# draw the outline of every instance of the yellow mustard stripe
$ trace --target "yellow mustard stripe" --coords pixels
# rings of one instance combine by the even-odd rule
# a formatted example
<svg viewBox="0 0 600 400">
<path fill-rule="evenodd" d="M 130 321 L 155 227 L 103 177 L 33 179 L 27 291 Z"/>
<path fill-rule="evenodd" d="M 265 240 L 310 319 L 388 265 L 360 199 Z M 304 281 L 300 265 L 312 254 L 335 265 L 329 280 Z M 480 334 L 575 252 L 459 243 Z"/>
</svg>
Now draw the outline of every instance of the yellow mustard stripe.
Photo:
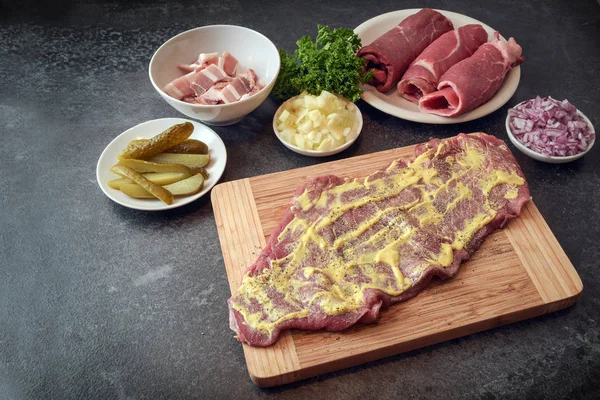
<svg viewBox="0 0 600 400">
<path fill-rule="evenodd" d="M 284 258 L 270 261 L 270 267 L 258 276 L 246 275 L 240 287 L 233 296 L 233 308 L 240 312 L 248 325 L 271 335 L 277 325 L 287 320 L 309 316 L 315 307 L 330 315 L 339 315 L 357 310 L 363 303 L 365 290 L 376 289 L 395 297 L 412 286 L 430 265 L 445 267 L 452 266 L 454 251 L 465 248 L 476 232 L 496 217 L 496 211 L 488 198 L 494 187 L 505 200 L 518 197 L 518 187 L 526 182 L 515 170 L 491 169 L 486 165 L 488 148 L 474 140 L 467 142 L 463 152 L 445 157 L 445 141 L 437 147 L 426 151 L 405 167 L 397 160 L 387 168 L 385 174 L 375 173 L 362 180 L 349 179 L 344 183 L 316 194 L 308 189 L 294 200 L 295 217 L 282 231 L 278 237 L 280 242 L 290 241 Z M 446 232 L 445 218 L 460 205 L 483 195 L 485 200 L 475 215 L 462 221 L 460 229 L 446 237 L 436 252 L 423 247 L 418 237 L 429 232 Z M 344 214 L 369 204 L 379 205 L 409 188 L 416 188 L 421 196 L 407 205 L 382 207 L 363 221 L 339 220 Z M 401 268 L 405 254 L 427 254 L 426 261 L 410 271 L 410 277 L 404 275 Z M 315 220 L 304 219 L 306 211 L 324 210 Z M 386 224 L 375 232 L 369 230 L 380 222 Z M 343 235 L 335 236 L 335 227 L 345 230 Z M 440 176 L 443 165 L 449 176 Z M 345 223 L 354 224 L 350 230 L 346 229 Z"/>
</svg>

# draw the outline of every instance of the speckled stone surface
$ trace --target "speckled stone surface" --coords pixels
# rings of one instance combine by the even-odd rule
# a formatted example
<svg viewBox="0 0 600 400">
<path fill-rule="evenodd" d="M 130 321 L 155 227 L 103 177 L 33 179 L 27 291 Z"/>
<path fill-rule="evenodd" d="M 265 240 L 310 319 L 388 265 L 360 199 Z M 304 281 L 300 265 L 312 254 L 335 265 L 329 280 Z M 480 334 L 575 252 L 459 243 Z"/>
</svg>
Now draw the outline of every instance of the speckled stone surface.
<svg viewBox="0 0 600 400">
<path fill-rule="evenodd" d="M 362 137 L 349 150 L 329 160 L 378 151 L 471 131 L 485 131 L 507 140 L 503 123 L 508 107 L 539 94 L 569 99 L 599 127 L 600 93 L 600 7 L 596 1 L 445 1 L 291 2 L 193 1 L 126 3 L 94 1 L 33 3 L 12 1 L 0 2 L 0 260 L 0 399 L 291 398 L 481 398 L 490 399 L 559 398 L 600 398 L 600 279 L 600 144 L 581 160 L 565 165 L 547 165 L 515 153 L 529 181 L 534 200 L 583 279 L 584 291 L 578 303 L 570 309 L 275 389 L 257 389 L 248 378 L 242 350 L 229 329 L 226 302 L 229 292 L 209 196 L 177 210 L 161 213 L 136 212 L 115 204 L 102 193 L 95 180 L 95 165 L 102 150 L 116 135 L 134 125 L 155 118 L 180 116 L 151 88 L 146 69 L 153 50 L 175 34 L 197 26 L 221 23 L 242 25 L 261 32 L 289 51 L 300 36 L 316 33 L 316 23 L 353 27 L 376 15 L 397 9 L 429 6 L 467 14 L 519 40 L 526 58 L 519 88 L 507 105 L 489 116 L 462 125 L 430 126 L 395 119 L 359 101 L 365 122 Z M 286 150 L 271 132 L 271 119 L 278 103 L 271 98 L 239 124 L 215 129 L 227 145 L 229 160 L 222 182 L 329 161 L 304 157 Z"/>
</svg>

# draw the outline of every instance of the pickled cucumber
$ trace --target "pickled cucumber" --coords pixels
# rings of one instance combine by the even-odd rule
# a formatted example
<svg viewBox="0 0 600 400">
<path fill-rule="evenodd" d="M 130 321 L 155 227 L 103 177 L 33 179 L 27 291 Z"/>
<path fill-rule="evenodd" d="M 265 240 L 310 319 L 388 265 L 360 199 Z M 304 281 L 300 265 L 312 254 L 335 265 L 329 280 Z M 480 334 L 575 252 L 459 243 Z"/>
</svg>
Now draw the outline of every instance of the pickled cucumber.
<svg viewBox="0 0 600 400">
<path fill-rule="evenodd" d="M 197 174 L 188 178 L 172 184 L 163 187 L 174 195 L 179 196 L 191 195 L 197 193 L 203 188 L 204 180 L 201 174 Z M 139 198 L 154 198 L 151 194 L 138 184 L 132 183 L 125 183 L 121 185 L 121 190 L 130 197 Z"/>
<path fill-rule="evenodd" d="M 166 189 L 175 195 L 190 195 L 198 193 L 203 187 L 204 181 L 204 177 L 200 174 L 196 174 L 186 179 L 164 186 L 165 190 Z"/>
<path fill-rule="evenodd" d="M 130 141 L 128 144 L 128 146 L 141 146 L 148 142 L 149 142 L 150 139 L 137 139 Z"/>
<path fill-rule="evenodd" d="M 193 168 L 191 169 L 192 173 L 198 173 L 202 175 L 204 179 L 205 180 L 209 179 L 209 175 L 205 167 L 201 168 Z"/>
<path fill-rule="evenodd" d="M 174 199 L 173 194 L 166 189 L 150 181 L 140 174 L 128 166 L 118 164 L 111 167 L 110 171 L 123 177 L 129 179 L 154 196 L 169 205 L 173 203 Z M 126 186 L 130 184 L 122 184 L 121 187 Z"/>
<path fill-rule="evenodd" d="M 177 124 L 169 128 L 161 133 L 146 141 L 135 140 L 129 143 L 127 147 L 122 151 L 118 155 L 119 160 L 126 159 L 148 159 L 155 155 L 160 153 L 180 143 L 189 138 L 195 128 L 189 121 L 181 124 Z"/>
<path fill-rule="evenodd" d="M 181 173 L 188 174 L 187 176 L 191 176 L 192 174 L 190 170 L 187 166 L 181 164 L 175 163 L 171 164 L 165 163 L 159 163 L 141 160 L 133 159 L 124 159 L 119 161 L 118 165 L 124 165 L 129 167 L 138 172 L 158 172 L 162 173 L 171 172 L 177 172 Z"/>
<path fill-rule="evenodd" d="M 199 140 L 193 139 L 188 139 L 164 151 L 164 153 L 187 154 L 208 154 L 208 146 L 203 142 Z"/>
<path fill-rule="evenodd" d="M 181 164 L 186 166 L 190 168 L 200 168 L 204 167 L 208 164 L 210 160 L 210 156 L 207 154 L 180 154 L 163 153 L 155 155 L 155 156 L 148 160 L 155 163 L 176 164 Z"/>
<path fill-rule="evenodd" d="M 145 199 L 154 199 L 155 197 L 147 191 L 140 186 L 134 183 L 125 183 L 120 186 L 120 190 L 125 194 L 129 196 L 134 198 Z"/>
<path fill-rule="evenodd" d="M 187 178 L 191 176 L 191 173 L 173 172 L 167 172 L 165 173 L 148 173 L 142 174 L 144 177 L 152 182 L 162 186 L 177 182 Z M 126 183 L 132 183 L 130 179 L 123 178 L 107 181 L 108 186 L 115 189 L 120 189 L 120 185 Z"/>
</svg>

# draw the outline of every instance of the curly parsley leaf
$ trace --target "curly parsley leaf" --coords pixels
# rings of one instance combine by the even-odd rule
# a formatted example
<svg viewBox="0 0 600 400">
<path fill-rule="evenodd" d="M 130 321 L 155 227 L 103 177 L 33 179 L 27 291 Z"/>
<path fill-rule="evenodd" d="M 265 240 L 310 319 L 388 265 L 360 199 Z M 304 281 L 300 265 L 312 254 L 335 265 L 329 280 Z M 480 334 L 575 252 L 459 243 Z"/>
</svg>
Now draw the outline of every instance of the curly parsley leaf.
<svg viewBox="0 0 600 400">
<path fill-rule="evenodd" d="M 360 39 L 351 29 L 345 28 L 332 29 L 323 25 L 318 25 L 318 33 L 315 41 L 309 36 L 305 36 L 297 41 L 297 48 L 292 56 L 282 49 L 279 50 L 281 61 L 281 69 L 273 93 L 278 98 L 283 100 L 297 95 L 304 91 L 317 95 L 323 90 L 339 94 L 354 102 L 358 100 L 362 92 L 359 88 L 359 84 L 368 82 L 372 77 L 372 72 L 364 73 L 365 60 L 355 55 L 362 45 Z"/>
</svg>

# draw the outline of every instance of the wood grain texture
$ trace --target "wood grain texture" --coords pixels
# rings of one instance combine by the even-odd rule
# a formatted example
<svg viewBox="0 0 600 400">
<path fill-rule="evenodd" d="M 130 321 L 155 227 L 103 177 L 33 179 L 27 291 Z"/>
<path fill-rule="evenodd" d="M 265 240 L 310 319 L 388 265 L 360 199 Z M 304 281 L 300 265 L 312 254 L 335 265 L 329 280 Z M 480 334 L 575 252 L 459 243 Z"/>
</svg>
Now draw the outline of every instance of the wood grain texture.
<svg viewBox="0 0 600 400">
<path fill-rule="evenodd" d="M 530 277 L 545 303 L 550 303 L 568 298 L 574 293 L 580 293 L 583 288 L 582 282 L 577 274 L 563 274 L 564 265 L 571 265 L 568 258 L 535 205 L 531 203 L 523 211 L 522 216 L 512 222 L 511 229 L 507 229 L 507 235 Z M 526 223 L 532 221 L 534 223 Z"/>
<path fill-rule="evenodd" d="M 377 323 L 352 327 L 342 332 L 304 331 L 288 331 L 271 347 L 259 348 L 243 345 L 250 376 L 258 386 L 275 386 L 378 359 L 568 307 L 574 303 L 582 290 L 581 280 L 535 205 L 531 201 L 524 208 L 521 216 L 509 224 L 507 228 L 490 235 L 471 259 L 463 264 L 455 277 L 446 281 L 435 280 L 415 298 L 383 311 Z M 253 262 L 290 203 L 294 190 L 306 180 L 320 175 L 333 174 L 340 176 L 363 177 L 378 169 L 384 168 L 396 158 L 412 157 L 415 145 L 217 185 L 212 191 L 212 200 L 227 273 L 232 293 L 238 287 L 245 269 Z"/>
<path fill-rule="evenodd" d="M 244 179 L 217 186 L 212 190 L 211 197 L 219 236 L 222 249 L 228 249 L 236 251 L 223 251 L 231 292 L 235 291 L 241 280 L 245 269 L 252 263 L 266 243 L 260 221 L 256 209 L 248 180 Z M 260 348 L 244 345 L 243 349 L 252 380 L 258 384 L 274 375 L 290 381 L 299 379 L 298 372 L 301 368 L 296 353 L 292 334 L 288 331 L 281 335 L 281 339 L 266 351 Z"/>
</svg>

